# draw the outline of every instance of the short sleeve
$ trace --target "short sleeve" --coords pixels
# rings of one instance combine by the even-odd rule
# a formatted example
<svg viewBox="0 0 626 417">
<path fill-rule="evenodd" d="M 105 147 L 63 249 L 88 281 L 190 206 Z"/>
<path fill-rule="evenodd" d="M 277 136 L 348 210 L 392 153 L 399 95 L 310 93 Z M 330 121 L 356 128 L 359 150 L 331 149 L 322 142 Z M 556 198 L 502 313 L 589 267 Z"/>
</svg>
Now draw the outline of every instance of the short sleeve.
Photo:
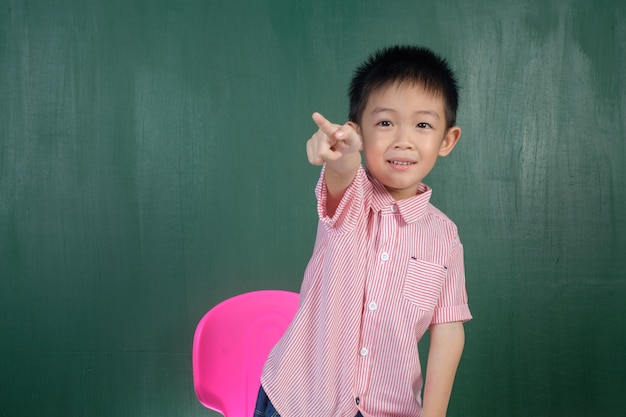
<svg viewBox="0 0 626 417">
<path fill-rule="evenodd" d="M 436 306 L 431 324 L 437 324 L 460 321 L 464 322 L 472 319 L 468 303 L 468 298 L 465 283 L 464 258 L 463 247 L 456 236 L 456 242 L 451 250 L 451 253 L 445 266 L 447 271 L 442 290 L 437 306 Z"/>
<path fill-rule="evenodd" d="M 327 210 L 327 191 L 325 179 L 325 166 L 322 170 L 316 187 L 317 209 L 320 222 L 324 223 L 328 229 L 333 229 L 338 232 L 342 232 L 354 229 L 359 219 L 365 208 L 365 196 L 369 181 L 365 172 L 364 168 L 360 166 L 352 182 L 346 190 L 333 216 L 329 218 Z"/>
</svg>

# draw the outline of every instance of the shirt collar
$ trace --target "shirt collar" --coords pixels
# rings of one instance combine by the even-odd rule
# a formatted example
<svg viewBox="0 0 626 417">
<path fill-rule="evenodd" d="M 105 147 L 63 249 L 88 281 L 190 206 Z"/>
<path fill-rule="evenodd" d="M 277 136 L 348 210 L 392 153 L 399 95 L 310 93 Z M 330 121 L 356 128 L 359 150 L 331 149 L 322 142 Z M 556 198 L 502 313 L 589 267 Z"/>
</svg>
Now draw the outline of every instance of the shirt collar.
<svg viewBox="0 0 626 417">
<path fill-rule="evenodd" d="M 373 191 L 371 208 L 376 212 L 384 212 L 388 213 L 399 212 L 405 223 L 411 223 L 420 219 L 426 211 L 432 194 L 432 189 L 424 183 L 420 184 L 416 195 L 412 197 L 398 201 L 396 201 L 382 184 L 371 176 L 369 172 L 367 174 L 373 187 L 372 190 Z"/>
</svg>

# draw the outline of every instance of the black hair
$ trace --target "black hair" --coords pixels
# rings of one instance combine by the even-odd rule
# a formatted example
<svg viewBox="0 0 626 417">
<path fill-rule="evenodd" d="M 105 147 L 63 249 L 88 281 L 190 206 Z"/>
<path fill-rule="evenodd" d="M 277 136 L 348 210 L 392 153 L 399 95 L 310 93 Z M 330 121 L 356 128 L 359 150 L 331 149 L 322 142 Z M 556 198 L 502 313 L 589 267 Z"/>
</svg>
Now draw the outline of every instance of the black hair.
<svg viewBox="0 0 626 417">
<path fill-rule="evenodd" d="M 458 106 L 458 86 L 453 72 L 446 60 L 437 55 L 428 48 L 413 46 L 404 46 L 400 45 L 381 49 L 370 55 L 366 61 L 355 70 L 349 90 L 350 107 L 349 112 L 349 121 L 359 124 L 370 95 L 374 92 L 397 83 L 412 83 L 421 85 L 427 91 L 443 97 L 446 122 L 446 129 L 456 125 L 456 114 Z"/>
</svg>

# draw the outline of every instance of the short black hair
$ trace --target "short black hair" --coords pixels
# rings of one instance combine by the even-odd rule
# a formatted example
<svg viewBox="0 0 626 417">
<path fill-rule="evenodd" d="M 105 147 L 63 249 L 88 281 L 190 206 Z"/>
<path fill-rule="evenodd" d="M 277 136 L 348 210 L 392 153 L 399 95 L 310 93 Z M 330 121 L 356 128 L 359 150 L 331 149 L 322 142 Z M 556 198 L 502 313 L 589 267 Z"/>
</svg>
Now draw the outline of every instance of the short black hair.
<svg viewBox="0 0 626 417">
<path fill-rule="evenodd" d="M 381 89 L 397 83 L 412 83 L 422 85 L 426 90 L 442 97 L 444 102 L 446 129 L 456 125 L 456 114 L 458 106 L 458 85 L 454 74 L 447 61 L 429 49 L 424 47 L 401 45 L 381 49 L 370 55 L 364 63 L 355 70 L 349 90 L 350 107 L 349 112 L 349 120 L 355 123 L 360 123 L 363 112 L 372 93 Z"/>
</svg>

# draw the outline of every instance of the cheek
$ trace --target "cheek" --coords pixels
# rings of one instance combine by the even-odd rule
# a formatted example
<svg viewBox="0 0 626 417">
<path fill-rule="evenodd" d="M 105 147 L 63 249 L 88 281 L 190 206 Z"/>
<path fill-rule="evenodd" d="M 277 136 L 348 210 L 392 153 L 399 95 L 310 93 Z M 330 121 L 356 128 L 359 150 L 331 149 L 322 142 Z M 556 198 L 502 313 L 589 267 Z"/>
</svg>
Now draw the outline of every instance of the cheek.
<svg viewBox="0 0 626 417">
<path fill-rule="evenodd" d="M 421 148 L 421 152 L 429 157 L 436 157 L 439 153 L 440 148 L 441 146 L 439 142 L 435 141 L 431 141 L 423 144 Z"/>
<path fill-rule="evenodd" d="M 363 157 L 363 161 L 365 166 L 370 172 L 375 173 L 379 171 L 381 166 L 383 162 L 380 156 L 368 149 L 370 152 L 364 152 Z"/>
<path fill-rule="evenodd" d="M 384 151 L 384 146 L 383 141 L 379 140 L 372 140 L 371 138 L 368 140 L 363 140 L 362 144 L 362 148 L 365 154 L 368 154 L 372 156 L 377 156 L 381 155 Z"/>
</svg>

